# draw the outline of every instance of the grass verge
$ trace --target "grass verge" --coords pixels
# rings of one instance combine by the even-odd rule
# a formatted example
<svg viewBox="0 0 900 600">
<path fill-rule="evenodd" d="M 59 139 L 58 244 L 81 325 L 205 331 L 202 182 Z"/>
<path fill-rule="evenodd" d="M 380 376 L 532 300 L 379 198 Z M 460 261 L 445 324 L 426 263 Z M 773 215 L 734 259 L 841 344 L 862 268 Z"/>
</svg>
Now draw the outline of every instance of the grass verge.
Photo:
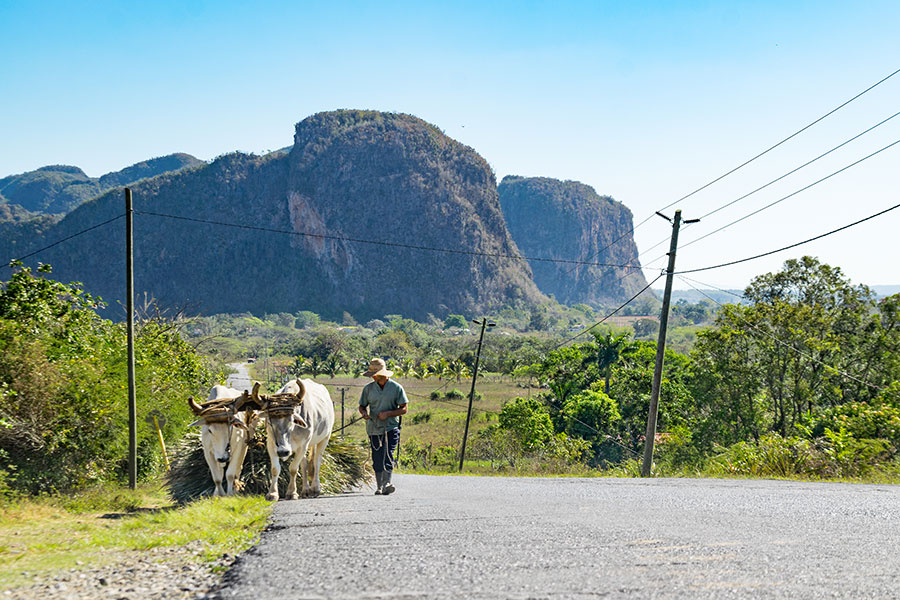
<svg viewBox="0 0 900 600">
<path fill-rule="evenodd" d="M 21 585 L 36 575 L 72 568 L 82 568 L 113 563 L 125 553 L 163 547 L 191 546 L 190 556 L 195 560 L 212 563 L 226 554 L 236 554 L 251 546 L 267 522 L 271 504 L 260 497 L 244 496 L 206 499 L 176 507 L 159 486 L 147 486 L 136 491 L 110 487 L 94 490 L 71 497 L 50 497 L 24 500 L 0 506 L 0 590 Z"/>
</svg>

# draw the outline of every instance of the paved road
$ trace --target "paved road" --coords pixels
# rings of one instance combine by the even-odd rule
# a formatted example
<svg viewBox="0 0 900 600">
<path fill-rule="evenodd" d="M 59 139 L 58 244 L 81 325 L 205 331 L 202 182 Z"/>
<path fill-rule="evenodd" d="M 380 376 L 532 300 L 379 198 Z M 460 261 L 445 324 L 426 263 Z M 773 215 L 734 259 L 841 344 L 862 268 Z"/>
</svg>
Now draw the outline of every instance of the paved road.
<svg viewBox="0 0 900 600">
<path fill-rule="evenodd" d="M 227 365 L 238 372 L 229 375 L 226 380 L 226 386 L 242 391 L 252 389 L 252 383 L 249 376 L 249 369 L 247 363 L 231 363 Z"/>
<path fill-rule="evenodd" d="M 311 500 L 283 501 L 275 507 L 273 524 L 255 547 L 242 556 L 227 575 L 219 597 L 257 600 L 265 598 L 519 598 L 900 598 L 900 487 L 876 485 L 820 484 L 768 481 L 505 478 L 440 477 L 397 475 L 397 493 L 384 497 L 365 492 Z"/>
</svg>

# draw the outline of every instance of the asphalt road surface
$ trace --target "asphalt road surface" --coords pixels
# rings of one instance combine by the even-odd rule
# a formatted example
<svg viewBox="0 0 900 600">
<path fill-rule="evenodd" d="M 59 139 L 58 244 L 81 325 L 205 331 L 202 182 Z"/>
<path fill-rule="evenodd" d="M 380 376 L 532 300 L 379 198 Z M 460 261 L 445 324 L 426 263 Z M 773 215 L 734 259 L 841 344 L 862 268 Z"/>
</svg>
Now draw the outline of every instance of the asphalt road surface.
<svg viewBox="0 0 900 600">
<path fill-rule="evenodd" d="M 273 522 L 256 547 L 244 554 L 226 575 L 219 597 L 244 599 L 347 598 L 801 598 L 900 598 L 900 486 L 744 480 L 492 478 L 395 475 L 396 494 L 374 497 L 371 490 L 334 497 L 278 502 Z"/>
<path fill-rule="evenodd" d="M 252 383 L 249 376 L 249 368 L 247 363 L 231 363 L 227 365 L 238 372 L 229 375 L 226 380 L 226 385 L 237 390 L 242 391 L 246 390 L 248 391 L 252 390 Z"/>
</svg>

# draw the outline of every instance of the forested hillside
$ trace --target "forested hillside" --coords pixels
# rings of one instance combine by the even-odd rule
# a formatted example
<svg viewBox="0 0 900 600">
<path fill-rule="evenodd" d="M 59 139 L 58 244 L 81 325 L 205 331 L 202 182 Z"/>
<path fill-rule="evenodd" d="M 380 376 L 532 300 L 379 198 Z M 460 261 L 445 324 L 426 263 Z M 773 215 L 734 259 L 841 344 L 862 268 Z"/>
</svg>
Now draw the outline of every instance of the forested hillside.
<svg viewBox="0 0 900 600">
<path fill-rule="evenodd" d="M 141 162 L 117 172 L 106 174 L 99 178 L 90 178 L 79 167 L 63 165 L 46 166 L 26 173 L 4 177 L 0 181 L 0 204 L 17 205 L 19 209 L 41 214 L 65 214 L 86 201 L 114 187 L 127 185 L 141 179 L 205 163 L 190 155 L 178 153 Z M 0 211 L 0 221 L 6 220 L 4 214 Z"/>
</svg>

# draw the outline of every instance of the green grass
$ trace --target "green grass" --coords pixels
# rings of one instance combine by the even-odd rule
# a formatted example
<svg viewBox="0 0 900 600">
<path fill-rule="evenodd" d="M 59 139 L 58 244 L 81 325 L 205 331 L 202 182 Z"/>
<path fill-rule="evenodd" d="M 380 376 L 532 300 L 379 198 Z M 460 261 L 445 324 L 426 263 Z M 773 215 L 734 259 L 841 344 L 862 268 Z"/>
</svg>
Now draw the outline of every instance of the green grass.
<svg viewBox="0 0 900 600">
<path fill-rule="evenodd" d="M 125 553 L 160 547 L 175 547 L 200 544 L 196 560 L 213 562 L 225 554 L 236 554 L 250 547 L 267 521 L 272 504 L 257 496 L 238 496 L 226 498 L 211 498 L 178 507 L 173 506 L 159 486 L 150 486 L 137 491 L 108 487 L 90 491 L 70 498 L 56 497 L 25 499 L 0 507 L 0 591 L 24 583 L 29 579 L 23 573 L 34 574 L 113 563 Z"/>
</svg>

